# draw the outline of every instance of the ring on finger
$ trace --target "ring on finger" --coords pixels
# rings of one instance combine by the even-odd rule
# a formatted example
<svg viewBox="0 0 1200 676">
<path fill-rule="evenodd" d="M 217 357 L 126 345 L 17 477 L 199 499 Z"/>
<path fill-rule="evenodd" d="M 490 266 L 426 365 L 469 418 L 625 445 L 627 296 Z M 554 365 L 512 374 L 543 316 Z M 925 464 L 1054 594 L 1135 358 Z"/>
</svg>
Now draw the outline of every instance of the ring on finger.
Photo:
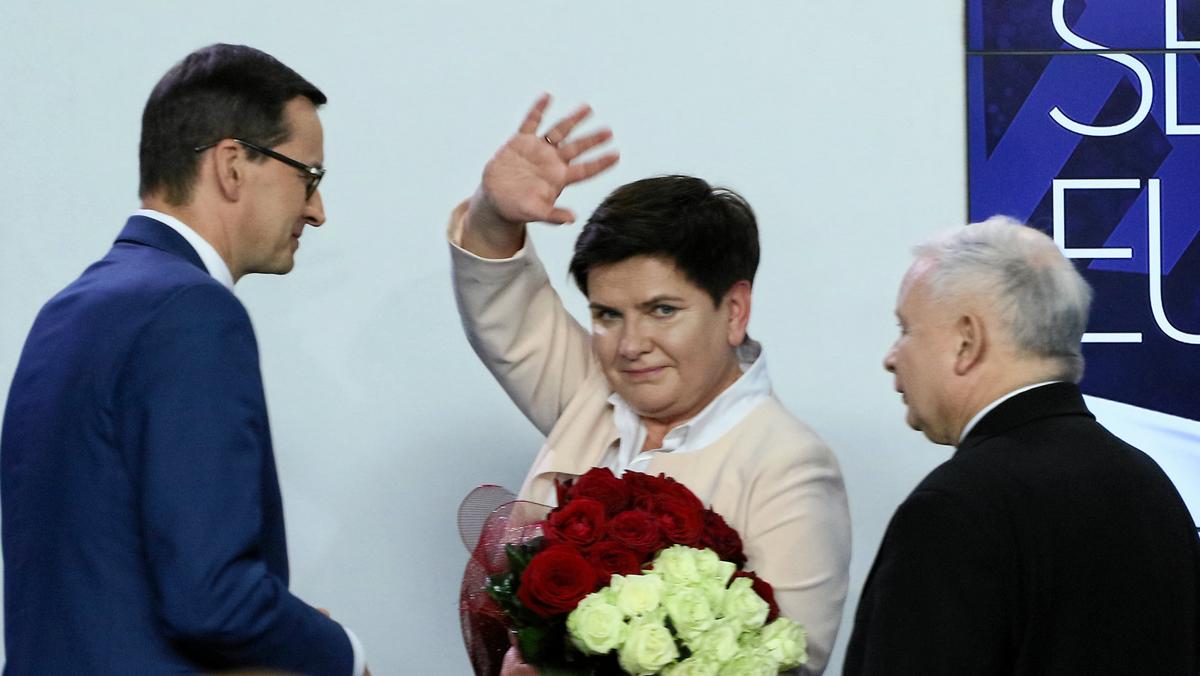
<svg viewBox="0 0 1200 676">
<path fill-rule="evenodd" d="M 543 136 L 543 140 L 553 147 L 557 147 L 559 142 L 552 140 L 548 134 Z"/>
</svg>

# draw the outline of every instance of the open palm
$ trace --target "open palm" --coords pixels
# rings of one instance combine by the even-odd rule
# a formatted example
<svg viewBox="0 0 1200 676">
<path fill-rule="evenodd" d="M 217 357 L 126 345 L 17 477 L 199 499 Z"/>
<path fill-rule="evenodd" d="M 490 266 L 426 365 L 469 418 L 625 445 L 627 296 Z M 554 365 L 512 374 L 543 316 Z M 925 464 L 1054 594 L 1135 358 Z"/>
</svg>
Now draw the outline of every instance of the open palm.
<svg viewBox="0 0 1200 676">
<path fill-rule="evenodd" d="M 567 140 L 574 128 L 591 113 L 590 107 L 584 105 L 556 124 L 543 137 L 536 134 L 550 97 L 543 95 L 534 103 L 521 124 L 517 133 L 503 145 L 485 167 L 482 181 L 483 197 L 501 219 L 515 223 L 538 221 L 559 224 L 572 222 L 575 216 L 570 210 L 556 206 L 557 201 L 565 187 L 600 173 L 617 162 L 618 155 L 615 151 L 587 161 L 575 161 L 586 151 L 610 139 L 613 134 L 606 129 L 591 133 L 577 139 Z"/>
</svg>

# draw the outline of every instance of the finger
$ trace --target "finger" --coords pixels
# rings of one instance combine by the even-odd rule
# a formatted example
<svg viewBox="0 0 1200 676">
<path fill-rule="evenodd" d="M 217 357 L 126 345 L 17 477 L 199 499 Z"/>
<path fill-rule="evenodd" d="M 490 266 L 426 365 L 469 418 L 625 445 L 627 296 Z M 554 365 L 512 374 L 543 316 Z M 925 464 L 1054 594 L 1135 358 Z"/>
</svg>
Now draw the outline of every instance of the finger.
<svg viewBox="0 0 1200 676">
<path fill-rule="evenodd" d="M 571 210 L 555 207 L 543 221 L 552 224 L 561 225 L 575 222 L 575 215 Z"/>
<path fill-rule="evenodd" d="M 606 170 L 617 163 L 619 159 L 619 153 L 615 151 L 593 160 L 578 163 L 570 165 L 567 171 L 566 178 L 567 184 L 572 184 L 589 178 Z"/>
<path fill-rule="evenodd" d="M 519 133 L 534 134 L 541 123 L 543 114 L 550 101 L 550 95 L 544 92 L 534 103 L 527 113 L 519 128 Z"/>
<path fill-rule="evenodd" d="M 328 618 L 331 618 L 331 614 L 329 610 L 324 608 L 317 608 L 318 611 L 322 614 Z"/>
<path fill-rule="evenodd" d="M 508 676 L 513 675 L 520 664 L 520 660 L 515 656 L 515 650 L 510 648 L 505 654 L 501 666 L 500 676 Z"/>
<path fill-rule="evenodd" d="M 510 648 L 506 653 L 502 661 L 500 676 L 516 676 L 537 675 L 537 670 L 525 662 L 516 648 Z"/>
<path fill-rule="evenodd" d="M 570 133 L 579 123 L 590 115 L 591 109 L 589 105 L 583 104 L 567 117 L 555 124 L 545 135 L 546 139 L 556 145 L 566 139 Z"/>
<path fill-rule="evenodd" d="M 611 130 L 607 129 L 603 129 L 576 140 L 559 146 L 559 153 L 563 160 L 570 161 L 588 150 L 609 140 L 612 136 Z"/>
<path fill-rule="evenodd" d="M 513 667 L 524 664 L 524 659 L 515 643 L 506 651 L 503 661 L 504 664 Z"/>
</svg>

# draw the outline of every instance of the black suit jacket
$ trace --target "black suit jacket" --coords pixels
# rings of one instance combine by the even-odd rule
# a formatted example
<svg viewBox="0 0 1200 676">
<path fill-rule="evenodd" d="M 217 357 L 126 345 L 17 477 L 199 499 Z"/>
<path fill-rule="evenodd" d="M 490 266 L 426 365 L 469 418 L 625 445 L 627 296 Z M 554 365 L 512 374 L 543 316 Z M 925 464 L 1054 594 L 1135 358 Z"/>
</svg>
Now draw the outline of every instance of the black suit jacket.
<svg viewBox="0 0 1200 676">
<path fill-rule="evenodd" d="M 948 461 L 934 470 L 900 506 L 889 525 L 861 596 L 843 674 L 933 675 L 1046 674 L 1141 674 L 1195 676 L 1200 670 L 1200 541 L 1186 506 L 1168 478 L 1151 458 L 1111 434 L 1094 420 L 1075 384 L 1052 383 L 1015 396 L 985 415 Z"/>
</svg>

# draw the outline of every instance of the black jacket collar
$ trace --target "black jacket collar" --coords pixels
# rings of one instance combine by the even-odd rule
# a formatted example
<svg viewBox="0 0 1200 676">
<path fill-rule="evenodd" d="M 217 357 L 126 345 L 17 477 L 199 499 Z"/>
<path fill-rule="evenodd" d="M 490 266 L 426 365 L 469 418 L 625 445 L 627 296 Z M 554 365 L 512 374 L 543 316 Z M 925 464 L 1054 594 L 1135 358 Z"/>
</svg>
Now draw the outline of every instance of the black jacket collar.
<svg viewBox="0 0 1200 676">
<path fill-rule="evenodd" d="M 1034 388 L 1010 398 L 982 417 L 959 445 L 959 449 L 969 448 L 991 437 L 1036 420 L 1049 417 L 1068 415 L 1083 415 L 1094 418 L 1086 406 L 1079 388 L 1075 383 L 1057 382 Z"/>
</svg>

